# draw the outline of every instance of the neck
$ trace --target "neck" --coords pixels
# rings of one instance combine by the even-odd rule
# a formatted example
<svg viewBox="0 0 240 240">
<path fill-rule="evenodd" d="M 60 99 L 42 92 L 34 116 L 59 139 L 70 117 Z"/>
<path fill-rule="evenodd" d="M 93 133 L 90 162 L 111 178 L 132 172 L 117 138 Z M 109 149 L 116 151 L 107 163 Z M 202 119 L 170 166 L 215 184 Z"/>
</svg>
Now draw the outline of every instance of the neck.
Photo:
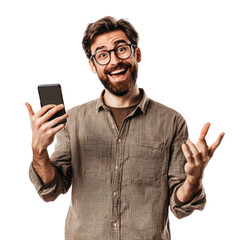
<svg viewBox="0 0 240 240">
<path fill-rule="evenodd" d="M 117 96 L 113 94 L 106 89 L 103 97 L 104 101 L 107 106 L 119 108 L 123 108 L 132 106 L 138 103 L 141 97 L 141 94 L 136 84 L 135 85 L 131 91 L 125 95 L 123 96 Z"/>
</svg>

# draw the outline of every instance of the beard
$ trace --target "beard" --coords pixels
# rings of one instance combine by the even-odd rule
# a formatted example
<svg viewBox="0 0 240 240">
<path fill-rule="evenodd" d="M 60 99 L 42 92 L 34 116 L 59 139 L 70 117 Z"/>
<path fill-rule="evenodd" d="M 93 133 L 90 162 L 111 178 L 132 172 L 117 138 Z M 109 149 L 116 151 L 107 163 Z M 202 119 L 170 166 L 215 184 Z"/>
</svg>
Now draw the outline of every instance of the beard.
<svg viewBox="0 0 240 240">
<path fill-rule="evenodd" d="M 113 94 L 117 96 L 123 96 L 130 92 L 132 90 L 136 83 L 138 72 L 138 66 L 136 63 L 134 64 L 133 65 L 127 62 L 119 62 L 118 64 L 112 67 L 108 68 L 107 67 L 104 71 L 104 74 L 100 74 L 98 71 L 97 73 L 100 80 L 106 89 Z M 122 68 L 126 68 L 130 73 L 126 78 L 126 79 L 121 81 L 112 83 L 110 79 L 109 78 L 109 74 L 112 72 Z"/>
</svg>

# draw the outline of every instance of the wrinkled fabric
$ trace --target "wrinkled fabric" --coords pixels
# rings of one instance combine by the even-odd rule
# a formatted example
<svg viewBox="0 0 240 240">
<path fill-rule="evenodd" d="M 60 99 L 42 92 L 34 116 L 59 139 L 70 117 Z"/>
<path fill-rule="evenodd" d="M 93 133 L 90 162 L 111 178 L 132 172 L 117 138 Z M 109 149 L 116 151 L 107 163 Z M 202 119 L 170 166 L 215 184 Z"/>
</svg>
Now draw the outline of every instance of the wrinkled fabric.
<svg viewBox="0 0 240 240">
<path fill-rule="evenodd" d="M 203 210 L 206 200 L 204 190 L 198 193 L 192 201 L 186 204 L 180 203 L 176 196 L 176 192 L 186 178 L 184 167 L 186 162 L 180 146 L 188 139 L 187 125 L 183 117 L 175 111 L 163 105 L 148 98 L 142 88 L 143 98 L 137 107 L 124 121 L 120 129 L 118 129 L 109 109 L 104 103 L 102 94 L 100 98 L 69 110 L 69 117 L 65 128 L 58 133 L 55 150 L 50 159 L 52 164 L 55 168 L 55 176 L 51 183 L 44 185 L 31 165 L 30 170 L 30 178 L 39 194 L 45 201 L 53 201 L 62 193 L 66 193 L 72 185 L 72 196 L 65 226 L 65 239 L 70 240 L 111 240 L 170 240 L 169 218 L 168 214 L 169 206 L 174 215 L 178 218 L 186 217 L 196 209 Z"/>
</svg>

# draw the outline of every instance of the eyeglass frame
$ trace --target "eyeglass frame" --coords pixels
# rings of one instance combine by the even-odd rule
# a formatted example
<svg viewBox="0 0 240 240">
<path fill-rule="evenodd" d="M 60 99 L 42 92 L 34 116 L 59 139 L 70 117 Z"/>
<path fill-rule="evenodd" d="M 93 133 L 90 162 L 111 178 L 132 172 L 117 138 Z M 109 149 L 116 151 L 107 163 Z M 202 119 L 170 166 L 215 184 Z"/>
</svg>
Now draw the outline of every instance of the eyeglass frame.
<svg viewBox="0 0 240 240">
<path fill-rule="evenodd" d="M 90 60 L 91 62 L 93 58 L 94 58 L 97 63 L 102 66 L 104 66 L 108 64 L 111 60 L 111 52 L 113 51 L 115 55 L 118 59 L 123 60 L 128 59 L 132 54 L 132 46 L 134 49 L 135 50 L 136 45 L 131 43 L 127 44 L 129 43 L 125 43 L 120 45 L 119 45 L 114 48 L 110 50 L 100 50 L 95 53 L 96 54 L 91 55 Z M 116 50 L 116 49 L 122 46 L 123 46 L 126 45 L 130 47 L 130 51 L 131 51 L 129 56 L 126 58 L 120 58 L 118 55 L 117 57 Z M 102 52 L 103 51 L 108 52 L 109 56 L 109 60 L 108 62 L 104 64 L 100 64 L 96 59 L 96 55 L 100 52 Z"/>
</svg>

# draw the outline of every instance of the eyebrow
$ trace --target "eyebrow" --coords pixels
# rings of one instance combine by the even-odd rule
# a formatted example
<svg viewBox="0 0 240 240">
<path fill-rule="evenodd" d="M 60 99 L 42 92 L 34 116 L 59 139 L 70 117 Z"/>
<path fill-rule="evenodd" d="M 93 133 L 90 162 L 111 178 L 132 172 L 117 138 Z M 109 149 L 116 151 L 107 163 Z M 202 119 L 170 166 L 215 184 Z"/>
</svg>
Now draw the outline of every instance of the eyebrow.
<svg viewBox="0 0 240 240">
<path fill-rule="evenodd" d="M 113 43 L 114 45 L 115 48 L 118 44 L 123 43 L 128 43 L 126 41 L 122 39 L 123 40 L 118 40 Z M 95 50 L 94 52 L 96 53 L 96 52 L 105 48 L 107 47 L 104 45 L 100 46 L 98 46 Z"/>
</svg>

